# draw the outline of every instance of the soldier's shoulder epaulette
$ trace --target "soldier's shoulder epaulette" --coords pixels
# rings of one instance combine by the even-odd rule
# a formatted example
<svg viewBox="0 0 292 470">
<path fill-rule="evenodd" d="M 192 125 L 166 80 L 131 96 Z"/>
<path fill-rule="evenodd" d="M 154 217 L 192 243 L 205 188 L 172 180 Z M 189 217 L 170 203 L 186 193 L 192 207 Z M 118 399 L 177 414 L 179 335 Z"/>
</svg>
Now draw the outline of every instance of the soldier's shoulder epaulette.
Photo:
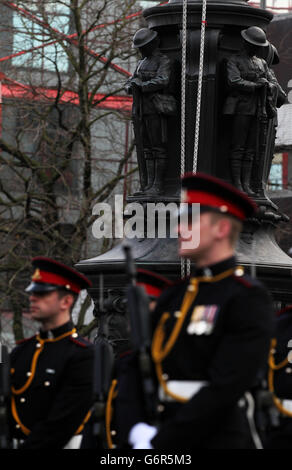
<svg viewBox="0 0 292 470">
<path fill-rule="evenodd" d="M 242 285 L 243 285 L 248 288 L 254 287 L 253 286 L 254 284 L 245 276 L 241 276 L 234 274 L 232 276 L 234 280 L 235 280 Z"/>
<path fill-rule="evenodd" d="M 244 273 L 244 272 L 243 268 L 239 267 L 239 269 L 235 271 L 232 277 L 239 283 L 247 288 L 259 287 L 263 287 L 263 284 L 256 278 Z"/>
<path fill-rule="evenodd" d="M 16 345 L 19 346 L 23 344 L 27 343 L 32 340 L 36 338 L 36 335 L 34 335 L 28 338 L 24 338 L 20 340 L 16 341 Z"/>
<path fill-rule="evenodd" d="M 89 348 L 87 347 L 93 346 L 92 343 L 87 340 L 81 336 L 73 337 L 74 336 L 69 336 L 69 340 L 74 343 L 80 347 L 85 348 Z"/>
</svg>

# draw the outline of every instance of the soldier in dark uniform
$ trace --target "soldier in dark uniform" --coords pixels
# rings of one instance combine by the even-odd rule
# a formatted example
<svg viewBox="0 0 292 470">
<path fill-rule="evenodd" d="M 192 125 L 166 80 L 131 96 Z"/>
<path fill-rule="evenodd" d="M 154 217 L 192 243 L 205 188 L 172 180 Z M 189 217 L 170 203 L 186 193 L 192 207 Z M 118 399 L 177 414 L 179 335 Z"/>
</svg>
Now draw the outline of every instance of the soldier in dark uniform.
<svg viewBox="0 0 292 470">
<path fill-rule="evenodd" d="M 275 322 L 276 326 L 275 331 L 275 336 L 272 340 L 268 365 L 269 369 L 268 374 L 268 387 L 272 395 L 275 407 L 278 411 L 279 417 L 277 425 L 271 428 L 265 444 L 265 448 L 270 449 L 292 449 L 292 355 L 291 351 L 292 345 L 292 305 L 282 309 L 277 313 Z"/>
<path fill-rule="evenodd" d="M 156 273 L 146 269 L 138 268 L 137 271 L 137 284 L 143 287 L 149 299 L 149 308 L 151 312 L 155 309 L 157 301 L 162 292 L 167 288 L 173 285 L 172 281 L 163 276 L 159 275 Z"/>
<path fill-rule="evenodd" d="M 33 259 L 34 272 L 31 283 L 25 291 L 29 294 L 31 318 L 41 323 L 41 330 L 36 336 L 20 341 L 11 354 L 11 436 L 18 441 L 19 449 L 45 449 L 78 448 L 84 423 L 89 419 L 92 402 L 93 364 L 93 345 L 78 335 L 71 320 L 71 310 L 80 290 L 91 286 L 90 281 L 75 270 L 49 258 L 38 257 Z"/>
<path fill-rule="evenodd" d="M 141 180 L 142 192 L 147 191 L 147 194 L 158 195 L 162 190 L 163 178 L 167 164 L 167 153 L 166 149 L 167 141 L 167 115 L 175 113 L 174 82 L 171 62 L 169 58 L 159 50 L 159 39 L 156 31 L 151 30 L 147 28 L 143 28 L 137 31 L 133 39 L 133 44 L 141 53 L 142 57 L 133 75 L 126 84 L 126 91 L 133 95 L 133 104 L 132 111 L 137 149 L 136 151 L 144 154 L 138 157 L 139 168 L 141 175 Z M 166 109 L 160 109 L 160 105 Z"/>
<path fill-rule="evenodd" d="M 180 226 L 180 255 L 191 259 L 195 264 L 196 268 L 192 276 L 165 290 L 159 299 L 153 315 L 153 326 L 152 357 L 158 383 L 160 426 L 156 427 L 144 421 L 142 412 L 139 421 L 128 431 L 128 441 L 134 449 L 145 448 L 180 450 L 185 449 L 209 449 L 249 448 L 251 430 L 256 446 L 261 447 L 249 413 L 253 398 L 248 392 L 256 380 L 259 369 L 263 367 L 267 359 L 272 331 L 272 303 L 269 294 L 259 281 L 244 274 L 244 269 L 237 265 L 234 248 L 244 219 L 254 214 L 255 205 L 245 194 L 216 178 L 200 174 L 188 174 L 182 180 L 183 194 L 182 202 L 186 202 L 190 211 L 193 203 L 200 203 L 201 215 L 186 227 Z M 142 406 L 137 393 L 129 405 L 128 414 L 134 409 L 138 416 Z M 189 246 L 193 239 L 197 239 L 199 229 L 200 241 L 198 246 Z"/>
<path fill-rule="evenodd" d="M 142 394 L 141 383 L 141 378 L 138 372 L 138 358 L 131 350 L 130 326 L 128 326 L 128 347 L 118 354 L 115 367 L 116 371 L 115 375 L 117 380 L 116 387 L 118 396 L 118 400 L 112 400 L 109 404 L 114 411 L 113 415 L 112 422 L 108 419 L 106 423 L 109 449 L 113 446 L 124 447 L 130 448 L 127 442 L 127 432 L 134 424 L 145 416 L 141 403 L 134 398 Z M 149 315 L 154 309 L 158 299 L 162 292 L 173 285 L 173 282 L 165 277 L 146 269 L 137 268 L 137 285 L 143 287 L 149 300 Z M 111 438 L 111 432 L 115 433 L 115 438 Z M 122 423 L 122 428 L 119 424 Z M 116 432 L 117 428 L 119 432 Z"/>
<path fill-rule="evenodd" d="M 223 114 L 233 116 L 232 125 L 232 133 L 230 161 L 232 180 L 234 185 L 239 189 L 244 191 L 253 196 L 255 195 L 250 186 L 250 182 L 253 164 L 257 150 L 257 147 L 261 130 L 259 124 L 262 114 L 266 117 L 266 103 L 267 97 L 270 93 L 271 78 L 267 64 L 265 60 L 261 58 L 261 49 L 268 46 L 268 42 L 265 34 L 261 28 L 254 26 L 240 32 L 244 40 L 243 48 L 239 53 L 231 56 L 227 62 L 227 81 L 230 92 L 224 104 Z"/>
</svg>

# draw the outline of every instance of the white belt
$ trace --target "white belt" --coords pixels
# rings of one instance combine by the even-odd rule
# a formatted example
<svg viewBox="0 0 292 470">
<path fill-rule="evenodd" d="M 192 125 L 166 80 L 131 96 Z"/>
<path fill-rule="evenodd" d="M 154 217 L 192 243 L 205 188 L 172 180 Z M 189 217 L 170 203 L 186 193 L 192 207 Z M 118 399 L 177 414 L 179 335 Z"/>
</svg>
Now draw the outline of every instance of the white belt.
<svg viewBox="0 0 292 470">
<path fill-rule="evenodd" d="M 284 409 L 290 412 L 292 412 L 292 400 L 288 399 L 283 399 L 285 400 L 281 400 L 281 403 Z"/>
<path fill-rule="evenodd" d="M 82 437 L 83 437 L 81 433 L 80 435 L 73 436 L 63 448 L 64 449 L 80 449 L 80 448 Z M 13 438 L 12 445 L 12 447 L 13 449 L 17 449 L 26 441 L 24 440 Z"/>
<path fill-rule="evenodd" d="M 78 434 L 80 435 L 73 436 L 64 447 L 63 449 L 69 449 L 71 450 L 76 449 L 80 449 L 81 441 L 83 436 L 81 435 L 83 434 Z"/>
<path fill-rule="evenodd" d="M 170 380 L 166 382 L 167 388 L 170 392 L 181 397 L 185 399 L 189 399 L 198 393 L 202 387 L 206 386 L 210 383 L 206 381 L 196 381 L 174 380 Z M 160 401 L 165 402 L 172 402 L 176 400 L 170 396 L 166 394 L 162 387 L 160 385 L 158 393 Z"/>
</svg>

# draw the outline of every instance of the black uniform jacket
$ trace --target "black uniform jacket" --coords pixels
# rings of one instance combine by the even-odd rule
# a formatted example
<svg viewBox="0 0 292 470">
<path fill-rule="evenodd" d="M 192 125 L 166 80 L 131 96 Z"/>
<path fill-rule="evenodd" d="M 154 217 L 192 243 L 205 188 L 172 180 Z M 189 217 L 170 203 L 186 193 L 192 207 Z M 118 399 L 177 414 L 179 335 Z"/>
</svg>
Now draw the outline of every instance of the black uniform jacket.
<svg viewBox="0 0 292 470">
<path fill-rule="evenodd" d="M 11 380 L 12 384 L 11 405 L 11 420 L 12 436 L 21 439 L 25 439 L 22 449 L 62 448 L 75 433 L 81 432 L 83 423 L 89 412 L 92 402 L 93 358 L 93 345 L 78 335 L 75 331 L 72 323 L 69 322 L 49 332 L 40 332 L 40 334 L 21 342 L 11 353 Z"/>
<path fill-rule="evenodd" d="M 230 93 L 225 102 L 223 110 L 223 113 L 231 115 L 238 114 L 255 116 L 257 112 L 259 101 L 259 89 L 256 89 L 256 83 L 260 78 L 264 78 L 271 82 L 272 82 L 272 78 L 269 69 L 265 60 L 257 57 L 249 57 L 245 51 L 243 51 L 230 57 L 227 62 L 227 80 L 230 91 Z"/>
<path fill-rule="evenodd" d="M 277 418 L 277 423 L 274 417 L 272 424 L 267 429 L 265 445 L 265 449 L 287 449 L 291 450 L 292 446 L 292 423 L 291 406 L 288 402 L 292 400 L 292 306 L 289 306 L 277 312 L 275 319 L 275 332 L 270 352 L 268 376 L 267 379 L 270 390 L 274 396 L 274 403 L 280 412 L 278 417 L 274 411 L 272 416 Z"/>
<path fill-rule="evenodd" d="M 132 78 L 138 78 L 142 81 L 141 90 L 141 95 L 142 103 L 133 102 L 132 113 L 133 115 L 140 114 L 139 106 L 142 105 L 142 114 L 145 115 L 157 114 L 157 111 L 153 103 L 152 98 L 154 93 L 158 92 L 166 94 L 170 94 L 174 93 L 175 79 L 173 71 L 173 65 L 168 57 L 157 49 L 153 53 L 150 57 L 146 57 L 139 61 L 138 65 L 132 77 L 127 81 L 126 88 L 127 92 L 131 92 L 131 82 Z"/>
<path fill-rule="evenodd" d="M 248 389 L 254 385 L 259 369 L 266 365 L 273 325 L 273 310 L 270 296 L 260 282 L 243 274 L 243 270 L 238 269 L 227 277 L 216 282 L 200 282 L 196 299 L 189 310 L 178 338 L 169 354 L 162 362 L 163 373 L 171 380 L 190 380 L 207 381 L 208 385 L 204 387 L 186 403 L 170 406 L 165 419 L 157 434 L 152 441 L 154 448 L 185 448 L 216 447 L 221 439 L 224 446 L 228 447 L 228 439 L 224 443 L 224 433 L 232 439 L 232 432 L 242 432 L 238 412 L 239 408 L 238 403 Z M 163 312 L 170 312 L 170 317 L 165 325 L 166 341 L 177 319 L 175 314 L 180 308 L 189 280 L 184 280 L 176 288 L 172 287 L 163 293 L 159 300 L 154 316 L 154 328 Z M 207 275 L 215 276 L 236 266 L 236 261 L 233 257 L 209 267 Z M 212 311 L 209 334 L 196 334 L 196 313 L 198 306 L 201 310 L 201 318 L 207 318 Z M 202 272 L 197 271 L 196 275 L 201 276 Z"/>
<path fill-rule="evenodd" d="M 278 313 L 275 320 L 275 338 L 277 342 L 273 350 L 273 359 L 275 364 L 278 368 L 274 372 L 274 378 L 273 382 L 275 394 L 278 398 L 292 400 L 292 325 L 292 306 L 289 306 Z M 284 364 L 280 368 L 279 364 Z"/>
</svg>

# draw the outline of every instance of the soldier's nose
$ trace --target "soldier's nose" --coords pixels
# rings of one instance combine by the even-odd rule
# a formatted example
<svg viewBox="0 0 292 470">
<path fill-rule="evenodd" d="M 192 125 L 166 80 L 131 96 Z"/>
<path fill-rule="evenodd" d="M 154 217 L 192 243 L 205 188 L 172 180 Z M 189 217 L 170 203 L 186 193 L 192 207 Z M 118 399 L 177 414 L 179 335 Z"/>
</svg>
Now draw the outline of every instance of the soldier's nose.
<svg viewBox="0 0 292 470">
<path fill-rule="evenodd" d="M 29 300 L 31 302 L 36 301 L 38 297 L 32 293 L 31 295 L 30 293 Z"/>
</svg>

